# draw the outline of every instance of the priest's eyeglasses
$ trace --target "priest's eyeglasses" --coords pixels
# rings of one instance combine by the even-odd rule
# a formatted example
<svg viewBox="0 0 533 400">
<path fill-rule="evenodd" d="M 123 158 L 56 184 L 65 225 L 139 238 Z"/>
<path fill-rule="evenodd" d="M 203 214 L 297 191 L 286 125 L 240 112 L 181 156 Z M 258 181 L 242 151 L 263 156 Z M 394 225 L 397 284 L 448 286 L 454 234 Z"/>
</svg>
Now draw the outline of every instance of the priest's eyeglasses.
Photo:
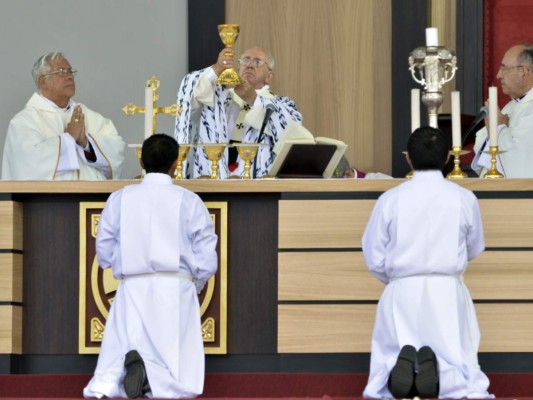
<svg viewBox="0 0 533 400">
<path fill-rule="evenodd" d="M 499 69 L 500 72 L 505 73 L 510 70 L 514 68 L 519 68 L 524 67 L 528 68 L 524 65 L 508 66 L 503 66 L 502 64 Z"/>
<path fill-rule="evenodd" d="M 267 61 L 256 58 L 252 59 L 249 57 L 241 57 L 243 58 L 239 58 L 238 61 L 241 66 L 247 66 L 251 63 L 255 66 L 259 68 L 266 64 L 266 62 Z"/>
<path fill-rule="evenodd" d="M 65 77 L 70 75 L 75 76 L 78 71 L 74 69 L 70 68 L 68 69 L 63 68 L 59 68 L 59 69 L 53 72 L 47 73 L 48 74 L 43 74 L 43 76 L 58 75 L 62 77 Z"/>
</svg>

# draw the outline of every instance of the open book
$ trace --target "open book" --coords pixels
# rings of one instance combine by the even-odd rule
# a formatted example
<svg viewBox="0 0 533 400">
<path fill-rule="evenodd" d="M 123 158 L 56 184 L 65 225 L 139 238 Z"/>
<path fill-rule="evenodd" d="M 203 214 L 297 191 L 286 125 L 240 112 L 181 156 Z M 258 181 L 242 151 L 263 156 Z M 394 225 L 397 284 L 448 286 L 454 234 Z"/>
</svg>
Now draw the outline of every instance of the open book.
<svg viewBox="0 0 533 400">
<path fill-rule="evenodd" d="M 300 124 L 290 121 L 278 141 L 273 150 L 276 155 L 269 171 L 269 176 L 276 176 L 282 178 L 328 178 L 332 177 L 339 162 L 346 151 L 347 145 L 341 141 L 324 137 L 315 137 L 305 128 Z"/>
</svg>

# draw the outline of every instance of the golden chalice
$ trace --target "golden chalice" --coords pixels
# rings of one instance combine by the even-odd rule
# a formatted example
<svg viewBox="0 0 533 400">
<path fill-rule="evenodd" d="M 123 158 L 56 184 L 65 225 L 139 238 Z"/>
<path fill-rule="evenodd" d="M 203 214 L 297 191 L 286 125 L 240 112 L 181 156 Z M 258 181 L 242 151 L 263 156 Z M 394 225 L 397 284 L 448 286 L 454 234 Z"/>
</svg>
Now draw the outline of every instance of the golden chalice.
<svg viewBox="0 0 533 400">
<path fill-rule="evenodd" d="M 233 46 L 239 34 L 239 24 L 222 24 L 218 26 L 219 36 L 227 49 L 231 49 Z M 218 84 L 231 87 L 238 85 L 242 82 L 234 68 L 231 67 L 224 70 L 219 76 L 216 82 Z"/>
<path fill-rule="evenodd" d="M 203 147 L 206 154 L 208 158 L 211 162 L 212 167 L 211 168 L 212 170 L 210 178 L 213 179 L 218 179 L 218 163 L 222 157 L 222 155 L 227 145 L 228 144 L 204 144 Z"/>
<path fill-rule="evenodd" d="M 184 179 L 183 174 L 183 162 L 187 157 L 190 148 L 190 144 L 180 144 L 179 146 L 179 150 L 178 154 L 176 171 L 177 171 L 175 179 Z"/>
<path fill-rule="evenodd" d="M 244 169 L 243 179 L 251 179 L 251 175 L 250 173 L 251 167 L 251 163 L 255 158 L 257 154 L 258 150 L 260 146 L 264 146 L 264 144 L 252 143 L 242 143 L 233 145 L 238 148 L 237 149 L 239 155 L 241 159 L 245 162 Z"/>
</svg>

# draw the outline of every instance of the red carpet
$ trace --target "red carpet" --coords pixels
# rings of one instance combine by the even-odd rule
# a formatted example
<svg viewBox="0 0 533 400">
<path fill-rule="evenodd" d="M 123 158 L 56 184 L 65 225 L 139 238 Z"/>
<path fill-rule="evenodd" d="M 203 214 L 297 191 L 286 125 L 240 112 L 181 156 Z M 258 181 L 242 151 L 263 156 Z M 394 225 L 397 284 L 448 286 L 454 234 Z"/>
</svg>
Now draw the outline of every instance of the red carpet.
<svg viewBox="0 0 533 400">
<path fill-rule="evenodd" d="M 218 374 L 207 374 L 205 384 L 203 399 L 224 399 L 237 398 L 241 399 L 250 398 L 257 400 L 270 398 L 299 399 L 351 400 L 360 399 L 367 379 L 367 374 L 347 374 L 259 373 L 253 374 L 222 373 Z M 33 399 L 80 399 L 83 388 L 90 379 L 90 375 L 46 375 L 0 375 L 0 398 Z M 499 373 L 488 374 L 491 381 L 490 391 L 498 398 L 533 398 L 533 374 L 510 374 Z"/>
</svg>

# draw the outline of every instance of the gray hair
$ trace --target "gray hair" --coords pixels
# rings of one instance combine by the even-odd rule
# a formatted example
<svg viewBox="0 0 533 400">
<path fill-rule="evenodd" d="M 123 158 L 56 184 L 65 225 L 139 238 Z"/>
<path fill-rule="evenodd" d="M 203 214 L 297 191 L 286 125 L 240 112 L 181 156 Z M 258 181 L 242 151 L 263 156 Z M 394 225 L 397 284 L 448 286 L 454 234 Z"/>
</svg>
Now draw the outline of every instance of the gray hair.
<svg viewBox="0 0 533 400">
<path fill-rule="evenodd" d="M 45 74 L 50 72 L 51 64 L 55 61 L 59 59 L 65 59 L 64 53 L 60 52 L 50 52 L 41 56 L 35 63 L 32 69 L 33 78 L 38 89 L 40 89 L 39 81 L 39 77 Z"/>
<path fill-rule="evenodd" d="M 523 49 L 520 53 L 517 58 L 518 62 L 522 64 L 526 64 L 530 70 L 533 70 L 533 44 L 529 43 L 522 43 Z"/>
<path fill-rule="evenodd" d="M 272 71 L 274 70 L 275 62 L 273 55 L 269 52 L 266 52 L 267 58 L 267 64 L 270 71 Z"/>
</svg>

